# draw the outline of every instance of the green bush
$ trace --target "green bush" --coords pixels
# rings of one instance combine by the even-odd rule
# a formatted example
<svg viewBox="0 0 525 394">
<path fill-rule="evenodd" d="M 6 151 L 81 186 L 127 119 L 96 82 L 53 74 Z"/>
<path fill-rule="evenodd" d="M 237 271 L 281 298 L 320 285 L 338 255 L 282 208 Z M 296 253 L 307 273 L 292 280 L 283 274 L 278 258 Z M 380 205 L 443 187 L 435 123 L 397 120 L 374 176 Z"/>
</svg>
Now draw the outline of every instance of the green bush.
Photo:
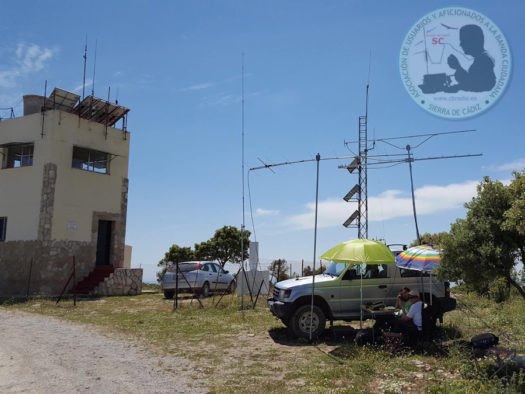
<svg viewBox="0 0 525 394">
<path fill-rule="evenodd" d="M 508 281 L 504 277 L 500 277 L 491 282 L 489 286 L 488 292 L 489 298 L 493 300 L 498 303 L 504 302 L 509 298 L 510 292 Z"/>
</svg>

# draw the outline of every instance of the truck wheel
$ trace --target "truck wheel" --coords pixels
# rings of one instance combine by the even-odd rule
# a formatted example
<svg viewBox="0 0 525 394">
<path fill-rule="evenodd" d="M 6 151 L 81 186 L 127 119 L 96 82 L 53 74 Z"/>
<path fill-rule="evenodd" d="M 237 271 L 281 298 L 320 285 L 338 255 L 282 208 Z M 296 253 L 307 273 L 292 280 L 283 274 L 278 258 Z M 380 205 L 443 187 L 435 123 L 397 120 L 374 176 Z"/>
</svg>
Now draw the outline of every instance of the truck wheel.
<svg viewBox="0 0 525 394">
<path fill-rule="evenodd" d="M 172 290 L 164 290 L 164 295 L 166 299 L 172 299 L 174 296 L 175 292 Z"/>
<path fill-rule="evenodd" d="M 311 305 L 303 305 L 296 310 L 292 316 L 290 323 L 293 332 L 297 337 L 309 339 L 310 337 L 310 327 L 312 331 L 312 338 L 318 338 L 324 331 L 326 323 L 326 318 L 321 308 L 314 305 L 313 310 L 313 314 L 311 314 Z"/>
</svg>

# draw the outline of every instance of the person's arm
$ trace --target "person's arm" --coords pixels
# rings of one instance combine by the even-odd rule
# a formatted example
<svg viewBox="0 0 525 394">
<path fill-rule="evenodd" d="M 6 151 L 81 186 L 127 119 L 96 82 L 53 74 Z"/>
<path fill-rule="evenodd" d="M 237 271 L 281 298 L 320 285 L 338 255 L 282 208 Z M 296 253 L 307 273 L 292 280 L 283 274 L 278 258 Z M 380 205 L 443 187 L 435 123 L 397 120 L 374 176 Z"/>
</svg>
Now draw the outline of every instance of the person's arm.
<svg viewBox="0 0 525 394">
<path fill-rule="evenodd" d="M 401 319 L 404 320 L 410 321 L 413 320 L 413 319 L 414 318 L 409 316 L 410 312 L 411 311 L 407 312 L 405 308 L 405 305 L 402 306 L 402 311 L 403 313 Z"/>
</svg>

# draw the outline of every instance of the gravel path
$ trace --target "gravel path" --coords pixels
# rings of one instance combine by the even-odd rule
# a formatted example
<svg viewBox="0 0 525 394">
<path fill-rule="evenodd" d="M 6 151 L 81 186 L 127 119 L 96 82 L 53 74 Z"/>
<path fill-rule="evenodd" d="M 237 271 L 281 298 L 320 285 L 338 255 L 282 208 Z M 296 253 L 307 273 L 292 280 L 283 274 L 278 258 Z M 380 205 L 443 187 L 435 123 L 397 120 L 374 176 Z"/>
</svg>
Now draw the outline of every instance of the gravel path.
<svg viewBox="0 0 525 394">
<path fill-rule="evenodd" d="M 191 362 L 181 358 L 159 357 L 151 356 L 142 349 L 120 340 L 104 336 L 82 325 L 44 316 L 20 312 L 7 311 L 0 309 L 0 393 L 37 393 L 41 394 L 72 393 L 190 393 L 207 392 L 201 387 L 191 387 L 190 383 L 195 376 Z"/>
</svg>

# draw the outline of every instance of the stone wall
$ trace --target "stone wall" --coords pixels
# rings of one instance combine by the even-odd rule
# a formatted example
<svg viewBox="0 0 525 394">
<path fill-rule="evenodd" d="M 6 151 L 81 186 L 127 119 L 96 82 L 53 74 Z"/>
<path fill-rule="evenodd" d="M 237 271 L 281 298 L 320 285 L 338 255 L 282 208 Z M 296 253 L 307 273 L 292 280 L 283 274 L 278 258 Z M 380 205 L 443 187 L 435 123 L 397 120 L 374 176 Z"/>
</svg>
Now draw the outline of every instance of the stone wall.
<svg viewBox="0 0 525 394">
<path fill-rule="evenodd" d="M 60 294 L 73 270 L 73 256 L 75 257 L 76 277 L 78 282 L 95 268 L 96 245 L 87 242 L 67 241 L 11 241 L 0 243 L 0 296 L 48 295 L 52 296 Z M 73 286 L 72 280 L 67 289 Z"/>
<path fill-rule="evenodd" d="M 142 285 L 143 269 L 139 268 L 130 269 L 116 268 L 114 273 L 113 273 L 100 284 L 97 287 L 92 293 L 93 295 L 108 296 L 128 296 L 141 294 L 142 290 Z"/>
<path fill-rule="evenodd" d="M 46 163 L 44 166 L 40 210 L 40 216 L 38 234 L 38 240 L 43 241 L 51 240 L 52 224 L 54 205 L 55 188 L 57 175 L 57 165 L 53 163 Z"/>
</svg>

